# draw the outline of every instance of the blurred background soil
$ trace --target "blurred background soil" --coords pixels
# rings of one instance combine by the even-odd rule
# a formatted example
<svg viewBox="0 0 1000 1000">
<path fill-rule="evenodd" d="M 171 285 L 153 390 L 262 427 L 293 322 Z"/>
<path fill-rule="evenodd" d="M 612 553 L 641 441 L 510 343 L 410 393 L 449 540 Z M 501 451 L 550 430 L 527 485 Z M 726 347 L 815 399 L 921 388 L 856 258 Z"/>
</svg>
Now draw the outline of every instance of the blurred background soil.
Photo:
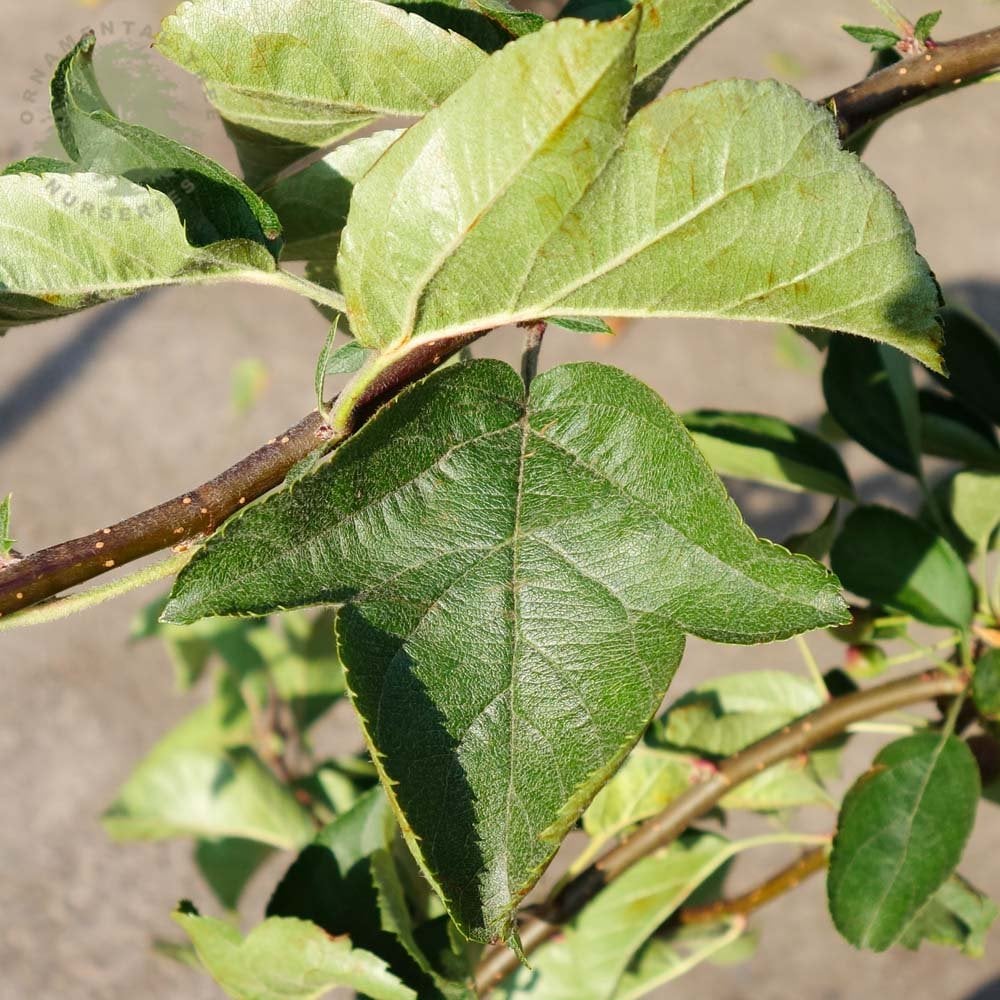
<svg viewBox="0 0 1000 1000">
<path fill-rule="evenodd" d="M 200 701 L 200 692 L 176 695 L 165 651 L 157 644 L 126 644 L 131 616 L 154 595 L 146 591 L 46 628 L 0 635 L 0 996 L 5 1000 L 202 1000 L 221 995 L 205 977 L 152 953 L 151 939 L 175 933 L 168 914 L 182 896 L 214 910 L 184 842 L 114 846 L 98 820 L 133 765 L 158 737 Z M 312 408 L 312 369 L 326 326 L 307 302 L 277 291 L 234 285 L 158 292 L 41 326 L 14 330 L 0 346 L 0 493 L 14 490 L 17 546 L 27 552 L 112 522 L 204 481 Z M 948 292 L 1000 326 L 1000 139 L 999 90 L 987 84 L 911 110 L 881 129 L 867 155 L 870 165 L 896 190 L 914 222 L 920 246 Z M 88 25 L 98 29 L 98 71 L 119 111 L 235 165 L 231 150 L 193 82 L 147 48 L 158 23 L 172 5 L 160 0 L 113 0 L 104 4 L 49 0 L 17 5 L 7 0 L 0 78 L 0 161 L 7 162 L 52 146 L 44 111 L 51 65 Z M 704 966 L 655 995 L 723 1000 L 824 1000 L 878 996 L 891 1000 L 1000 998 L 1000 930 L 995 927 L 981 962 L 932 948 L 877 956 L 856 952 L 835 935 L 826 912 L 821 878 L 754 918 L 762 943 L 751 961 L 731 967 Z M 618 365 L 650 382 L 676 410 L 710 407 L 760 410 L 814 427 L 822 408 L 818 387 L 819 355 L 782 329 L 713 322 L 635 323 L 610 342 L 553 330 L 545 343 L 542 367 L 587 357 Z M 816 99 L 863 76 L 869 59 L 864 49 L 838 29 L 841 23 L 879 23 L 863 0 L 757 0 L 697 48 L 671 84 L 682 87 L 721 76 L 778 77 Z M 802 668 L 792 642 L 742 650 L 691 641 L 671 697 L 712 675 L 764 667 Z M 823 512 L 795 495 L 733 483 L 735 497 L 758 532 L 779 539 L 815 523 Z M 1000 809 L 985 803 L 962 870 L 995 898 L 1000 898 Z M 915 507 L 915 499 L 857 446 L 844 449 L 862 496 Z M 988 27 L 1000 17 L 1000 5 L 986 0 L 938 0 L 945 10 L 937 34 L 947 38 Z M 256 919 L 287 858 L 259 872 L 246 896 L 246 912 Z M 764 851 L 737 867 L 733 884 L 738 890 L 782 862 L 782 856 Z M 323 741 L 346 749 L 360 743 L 348 711 L 324 723 Z M 518 337 L 505 330 L 476 345 L 476 353 L 516 358 Z M 862 768 L 876 747 L 873 737 L 859 737 L 847 763 Z M 241 411 L 232 398 L 238 365 L 254 403 Z M 825 667 L 835 664 L 844 647 L 812 639 Z M 819 831 L 832 825 L 829 814 L 808 819 Z M 909 15 L 925 13 L 904 0 Z"/>
</svg>

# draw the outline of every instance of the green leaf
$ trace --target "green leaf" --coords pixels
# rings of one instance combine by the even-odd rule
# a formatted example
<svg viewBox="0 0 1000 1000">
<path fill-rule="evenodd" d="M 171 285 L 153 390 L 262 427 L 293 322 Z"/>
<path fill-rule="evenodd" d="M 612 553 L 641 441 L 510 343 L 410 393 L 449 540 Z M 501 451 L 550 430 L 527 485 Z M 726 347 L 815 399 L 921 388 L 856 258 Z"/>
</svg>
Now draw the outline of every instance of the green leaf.
<svg viewBox="0 0 1000 1000">
<path fill-rule="evenodd" d="M 209 283 L 224 280 L 260 280 L 276 270 L 274 259 L 262 245 L 245 239 L 228 240 L 197 248 L 188 243 L 183 222 L 169 196 L 120 178 L 89 173 L 35 175 L 26 173 L 0 176 L 0 234 L 4 250 L 0 263 L 0 329 L 47 320 L 163 285 Z"/>
<path fill-rule="evenodd" d="M 709 925 L 686 927 L 674 930 L 668 935 L 656 935 L 645 942 L 635 955 L 619 982 L 613 1000 L 633 1000 L 650 995 L 655 988 L 670 982 L 706 961 L 723 965 L 723 955 L 735 954 L 731 961 L 742 961 L 753 952 L 755 941 L 752 935 L 744 933 L 744 924 L 738 920 Z"/>
<path fill-rule="evenodd" d="M 531 12 L 518 10 L 502 0 L 403 0 L 392 0 L 394 6 L 418 15 L 443 29 L 460 34 L 485 51 L 492 52 L 501 48 L 514 38 L 538 29 L 545 23 L 545 18 Z"/>
<path fill-rule="evenodd" d="M 978 712 L 984 717 L 991 720 L 1000 720 L 1000 650 L 992 649 L 983 654 L 976 662 L 972 688 L 973 698 Z"/>
<path fill-rule="evenodd" d="M 946 307 L 940 315 L 945 332 L 945 346 L 941 349 L 948 377 L 939 376 L 941 383 L 964 404 L 995 424 L 1000 425 L 1000 394 L 996 391 L 1000 382 L 1000 337 L 977 317 L 953 307 Z"/>
<path fill-rule="evenodd" d="M 857 781 L 844 799 L 832 851 L 827 885 L 831 913 L 838 931 L 854 946 L 882 952 L 902 938 L 911 922 L 957 866 L 972 827 L 980 791 L 978 767 L 967 746 L 952 735 L 925 732 L 903 738 L 881 749 L 870 770 Z"/>
<path fill-rule="evenodd" d="M 742 783 L 720 801 L 721 809 L 738 809 L 762 812 L 777 812 L 812 805 L 830 805 L 832 800 L 817 779 L 809 759 L 804 757 L 780 762 Z"/>
<path fill-rule="evenodd" d="M 831 552 L 831 564 L 847 590 L 889 608 L 904 612 L 928 624 L 966 629 L 971 621 L 975 606 L 975 589 L 964 563 L 949 543 L 919 522 L 892 509 L 875 506 L 862 506 L 848 516 Z"/>
<path fill-rule="evenodd" d="M 688 412 L 682 419 L 711 466 L 721 475 L 759 481 L 791 490 L 826 493 L 846 499 L 854 499 L 854 493 L 848 473 L 836 450 L 822 439 L 775 417 L 758 414 L 711 410 Z"/>
<path fill-rule="evenodd" d="M 8 493 L 0 503 L 0 566 L 10 556 L 15 540 L 10 534 L 10 515 L 12 499 L 12 494 Z"/>
<path fill-rule="evenodd" d="M 324 829 L 300 854 L 274 891 L 266 912 L 269 917 L 296 917 L 312 921 L 333 936 L 348 935 L 354 944 L 385 958 L 393 971 L 411 985 L 419 985 L 421 1000 L 441 995 L 428 963 L 414 937 L 414 930 L 391 848 L 398 832 L 388 801 L 379 787 L 360 795 L 353 807 Z"/>
<path fill-rule="evenodd" d="M 166 194 L 175 206 L 186 231 L 187 242 L 199 247 L 226 240 L 244 239 L 260 244 L 276 257 L 280 246 L 281 225 L 275 212 L 247 186 L 210 158 L 144 127 L 123 122 L 112 111 L 102 93 L 94 73 L 93 56 L 96 39 L 92 30 L 61 60 L 52 82 L 52 112 L 64 149 L 83 171 L 121 176 Z"/>
<path fill-rule="evenodd" d="M 873 454 L 895 468 L 915 476 L 920 476 L 920 416 L 918 399 L 909 360 L 894 348 L 856 338 L 834 337 L 829 347 L 822 380 L 825 399 L 831 415 L 850 436 Z"/>
<path fill-rule="evenodd" d="M 1000 451 L 992 425 L 955 398 L 922 389 L 918 394 L 920 409 L 920 431 L 921 449 L 926 454 L 955 460 L 982 468 L 1000 470 Z"/>
<path fill-rule="evenodd" d="M 513 1000 L 528 996 L 535 1000 L 612 1000 L 633 956 L 656 929 L 684 902 L 690 894 L 731 856 L 731 844 L 715 834 L 690 833 L 666 849 L 636 863 L 597 895 L 568 926 L 557 940 L 546 943 L 532 955 L 531 968 L 522 967 L 496 990 L 497 996 Z"/>
<path fill-rule="evenodd" d="M 839 501 L 835 501 L 829 512 L 815 528 L 808 531 L 790 536 L 782 543 L 789 551 L 806 555 L 818 561 L 824 559 L 829 552 L 836 535 L 839 507 Z"/>
<path fill-rule="evenodd" d="M 651 727 L 648 739 L 653 745 L 664 746 L 722 757 L 731 755 L 821 706 L 824 700 L 809 679 L 785 671 L 759 670 L 725 676 L 702 684 L 678 700 Z"/>
<path fill-rule="evenodd" d="M 974 543 L 977 552 L 989 551 L 992 536 L 1000 524 L 1000 473 L 967 470 L 958 473 L 950 481 L 948 489 L 948 511 L 955 524 L 968 539 Z"/>
<path fill-rule="evenodd" d="M 215 840 L 199 840 L 195 852 L 195 861 L 200 872 L 221 904 L 228 910 L 235 910 L 246 884 L 264 861 L 271 855 L 272 848 L 260 842 L 238 838 L 224 838 Z"/>
<path fill-rule="evenodd" d="M 842 29 L 853 38 L 865 44 L 870 45 L 873 50 L 891 49 L 902 40 L 898 34 L 888 29 L 874 26 L 842 25 Z"/>
<path fill-rule="evenodd" d="M 248 182 L 255 187 L 294 161 L 345 136 L 384 115 L 422 115 L 437 105 L 467 78 L 485 58 L 485 53 L 466 39 L 403 9 L 373 0 L 291 0 L 278 4 L 261 4 L 255 0 L 196 0 L 182 4 L 164 23 L 154 45 L 166 56 L 200 78 L 234 141 Z"/>
<path fill-rule="evenodd" d="M 172 917 L 188 934 L 204 967 L 227 995 L 235 1000 L 318 1000 L 337 986 L 349 987 L 376 1000 L 416 1000 L 417 994 L 391 974 L 382 959 L 369 952 L 353 947 L 348 939 L 332 937 L 315 925 L 299 919 L 273 917 L 256 926 L 244 940 L 238 929 L 227 923 L 180 909 Z"/>
<path fill-rule="evenodd" d="M 636 71 L 632 108 L 640 107 L 655 98 L 678 63 L 695 44 L 724 20 L 745 6 L 748 0 L 701 0 L 679 3 L 674 0 L 646 0 L 635 5 L 642 8 L 642 18 L 636 42 Z M 628 12 L 631 6 L 629 0 L 569 0 L 559 16 L 603 21 L 612 20 Z"/>
<path fill-rule="evenodd" d="M 318 161 L 262 190 L 262 195 L 277 214 L 283 228 L 284 243 L 282 254 L 284 260 L 336 261 L 342 231 L 346 223 L 354 186 L 367 173 L 389 145 L 402 134 L 402 130 L 385 130 L 344 143 Z"/>
<path fill-rule="evenodd" d="M 895 344 L 937 367 L 936 286 L 914 248 L 911 228 L 890 192 L 837 143 L 832 117 L 788 88 L 772 82 L 722 81 L 667 95 L 626 121 L 632 78 L 635 15 L 608 24 L 563 20 L 518 40 L 489 58 L 465 85 L 396 141 L 357 185 L 337 262 L 354 333 L 365 346 L 382 346 L 552 316 L 707 316 L 801 324 L 857 333 Z M 761 255 L 762 238 L 781 252 Z"/>
<path fill-rule="evenodd" d="M 959 875 L 955 875 L 943 883 L 931 899 L 904 930 L 899 943 L 910 949 L 917 949 L 923 941 L 956 948 L 966 955 L 977 958 L 983 957 L 986 936 L 1000 912 L 993 902 Z"/>
<path fill-rule="evenodd" d="M 606 322 L 599 317 L 550 317 L 547 322 L 551 326 L 556 326 L 572 332 L 591 333 L 610 335 L 614 332 Z"/>
<path fill-rule="evenodd" d="M 845 616 L 836 582 L 821 566 L 753 536 L 675 415 L 648 388 L 620 371 L 596 364 L 563 365 L 536 378 L 526 403 L 523 384 L 511 367 L 491 360 L 449 366 L 402 394 L 312 475 L 244 512 L 203 548 L 178 579 L 164 617 L 185 622 L 206 614 L 261 613 L 278 606 L 342 602 L 337 631 L 353 697 L 411 845 L 466 935 L 481 939 L 509 934 L 512 910 L 549 861 L 559 841 L 644 730 L 680 659 L 684 630 L 722 641 L 756 642 L 838 622 Z"/>
<path fill-rule="evenodd" d="M 310 840 L 314 831 L 309 816 L 291 793 L 249 749 L 239 747 L 223 751 L 173 745 L 168 736 L 135 769 L 102 819 L 106 830 L 115 840 L 152 840 L 183 836 L 210 838 L 237 837 L 285 849 L 298 847 Z"/>
<path fill-rule="evenodd" d="M 914 37 L 920 41 L 927 41 L 931 33 L 942 15 L 942 11 L 939 10 L 925 14 L 918 18 L 914 28 Z"/>
<path fill-rule="evenodd" d="M 651 750 L 640 744 L 635 748 L 619 771 L 598 793 L 583 816 L 583 827 L 589 836 L 602 840 L 615 836 L 637 823 L 659 812 L 698 780 L 698 762 L 689 755 Z"/>
<path fill-rule="evenodd" d="M 325 404 L 323 397 L 326 376 L 337 374 L 349 374 L 358 371 L 372 352 L 358 344 L 355 340 L 350 340 L 334 350 L 333 345 L 338 326 L 334 325 L 331 329 L 318 361 L 315 374 L 315 387 L 318 406 L 322 408 Z"/>
</svg>

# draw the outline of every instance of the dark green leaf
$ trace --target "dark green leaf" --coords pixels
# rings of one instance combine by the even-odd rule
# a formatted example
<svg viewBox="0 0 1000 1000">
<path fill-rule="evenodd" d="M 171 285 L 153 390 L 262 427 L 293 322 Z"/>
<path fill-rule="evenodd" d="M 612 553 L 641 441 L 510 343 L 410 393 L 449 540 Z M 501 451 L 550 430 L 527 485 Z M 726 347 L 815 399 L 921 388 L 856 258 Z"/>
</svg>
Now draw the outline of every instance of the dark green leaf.
<svg viewBox="0 0 1000 1000">
<path fill-rule="evenodd" d="M 914 37 L 920 41 L 927 41 L 943 12 L 939 10 L 922 15 L 918 19 L 914 28 Z"/>
<path fill-rule="evenodd" d="M 485 60 L 485 53 L 466 39 L 400 8 L 373 0 L 330 0 L 318 5 L 310 0 L 262 4 L 254 0 L 197 0 L 183 4 L 165 21 L 155 44 L 164 55 L 201 78 L 235 143 L 248 182 L 255 187 L 290 164 L 385 115 L 422 115 L 441 102 Z"/>
<path fill-rule="evenodd" d="M 942 351 L 948 377 L 940 376 L 941 383 L 964 404 L 995 424 L 1000 425 L 1000 351 L 1000 337 L 975 316 L 952 307 L 947 307 L 940 313 L 945 332 L 945 344 Z"/>
<path fill-rule="evenodd" d="M 949 543 L 919 522 L 891 509 L 874 506 L 858 507 L 847 519 L 831 551 L 831 564 L 847 590 L 887 607 L 904 612 L 928 624 L 966 629 L 971 622 L 975 607 L 975 589 L 964 563 Z"/>
<path fill-rule="evenodd" d="M 803 490 L 830 494 L 846 499 L 853 499 L 854 493 L 848 473 L 837 452 L 823 440 L 778 418 L 759 414 L 704 410 L 686 413 L 682 418 L 708 462 L 721 475 L 759 481 L 795 491 Z"/>
<path fill-rule="evenodd" d="M 247 882 L 271 853 L 273 848 L 259 842 L 238 838 L 224 838 L 217 840 L 198 840 L 195 852 L 195 860 L 199 870 L 220 902 L 226 909 L 235 910 Z"/>
<path fill-rule="evenodd" d="M 519 11 L 501 0 L 493 0 L 489 3 L 481 3 L 476 0 L 392 0 L 394 6 L 418 15 L 443 29 L 460 34 L 488 53 L 497 51 L 514 38 L 537 29 L 544 23 L 545 19 L 528 11 Z"/>
<path fill-rule="evenodd" d="M 379 158 L 388 146 L 402 134 L 402 130 L 386 130 L 345 143 L 304 169 L 280 180 L 263 190 L 262 196 L 277 214 L 283 228 L 284 245 L 281 255 L 284 260 L 336 261 L 342 231 L 346 223 L 354 186 Z"/>
<path fill-rule="evenodd" d="M 976 661 L 972 690 L 973 696 L 978 713 L 989 719 L 1000 721 L 1000 649 L 991 649 Z"/>
<path fill-rule="evenodd" d="M 920 474 L 920 417 L 918 400 L 909 359 L 890 346 L 859 338 L 834 337 L 830 344 L 823 374 L 823 391 L 829 411 L 837 422 L 851 437 L 876 456 L 901 471 L 914 475 Z"/>
<path fill-rule="evenodd" d="M 878 753 L 871 770 L 860 778 L 845 798 L 831 856 L 828 883 L 829 904 L 836 927 L 849 942 L 859 947 L 881 952 L 903 938 L 911 922 L 957 866 L 972 827 L 980 791 L 979 771 L 968 747 L 953 736 L 924 731 L 893 743 Z"/>
<path fill-rule="evenodd" d="M 926 454 L 955 460 L 982 468 L 1000 470 L 1000 452 L 992 425 L 953 397 L 921 389 L 918 395 L 920 410 L 920 434 L 922 451 Z"/>
<path fill-rule="evenodd" d="M 789 551 L 806 555 L 820 562 L 828 554 L 836 536 L 839 506 L 839 501 L 835 501 L 829 512 L 817 527 L 809 531 L 790 536 L 783 543 Z"/>
<path fill-rule="evenodd" d="M 852 37 L 861 42 L 870 45 L 874 51 L 891 48 L 901 41 L 900 36 L 891 30 L 880 27 L 853 25 L 842 25 L 842 29 Z"/>
<path fill-rule="evenodd" d="M 341 646 L 357 710 L 405 823 L 403 830 L 466 934 L 479 938 L 508 935 L 513 908 L 551 857 L 559 841 L 638 738 L 661 699 L 681 655 L 684 630 L 730 643 L 760 641 L 842 621 L 838 584 L 822 567 L 753 536 L 679 421 L 648 388 L 620 371 L 596 364 L 563 365 L 536 378 L 527 403 L 519 375 L 498 361 L 479 361 L 443 369 L 398 397 L 313 475 L 245 512 L 206 545 L 178 580 L 165 618 L 185 622 L 206 614 L 267 611 L 277 606 L 346 602 L 337 619 Z"/>
<path fill-rule="evenodd" d="M 370 952 L 354 947 L 346 937 L 334 938 L 314 924 L 298 919 L 273 917 L 254 928 L 245 939 L 232 924 L 199 915 L 189 909 L 175 911 L 173 918 L 191 938 L 202 964 L 227 995 L 237 1000 L 318 1000 L 337 986 L 349 987 L 375 1000 L 417 1000 L 417 994 L 392 975 L 383 960 Z"/>
<path fill-rule="evenodd" d="M 115 116 L 100 90 L 93 68 L 94 33 L 89 31 L 60 63 L 52 80 L 52 111 L 63 146 L 81 170 L 121 176 L 164 193 L 171 199 L 183 224 L 188 243 L 200 247 L 226 240 L 249 240 L 265 246 L 276 258 L 280 244 L 281 225 L 275 212 L 247 186 L 210 158 L 141 126 L 127 123 Z"/>
</svg>

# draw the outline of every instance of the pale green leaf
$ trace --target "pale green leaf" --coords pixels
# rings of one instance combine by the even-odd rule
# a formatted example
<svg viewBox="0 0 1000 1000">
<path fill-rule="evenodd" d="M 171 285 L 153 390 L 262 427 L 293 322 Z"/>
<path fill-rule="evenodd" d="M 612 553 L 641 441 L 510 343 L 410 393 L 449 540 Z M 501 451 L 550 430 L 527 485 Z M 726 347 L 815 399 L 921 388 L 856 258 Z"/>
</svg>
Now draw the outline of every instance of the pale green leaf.
<svg viewBox="0 0 1000 1000">
<path fill-rule="evenodd" d="M 346 223 L 354 186 L 374 164 L 389 145 L 402 134 L 402 130 L 385 130 L 344 143 L 318 161 L 262 190 L 261 194 L 280 219 L 284 240 L 282 260 L 335 261 L 342 231 Z"/>
<path fill-rule="evenodd" d="M 914 28 L 914 37 L 921 41 L 927 41 L 942 15 L 942 11 L 938 10 L 923 15 L 918 18 Z"/>
<path fill-rule="evenodd" d="M 979 771 L 968 747 L 954 736 L 925 731 L 894 742 L 880 751 L 871 769 L 858 780 L 844 799 L 830 861 L 828 892 L 831 914 L 840 933 L 854 946 L 881 952 L 903 938 L 911 922 L 957 866 L 972 827 L 980 791 Z"/>
<path fill-rule="evenodd" d="M 0 239 L 4 245 L 0 263 L 0 329 L 47 320 L 162 285 L 206 283 L 232 279 L 258 280 L 275 271 L 275 260 L 262 245 L 246 239 L 228 240 L 196 248 L 187 241 L 184 226 L 171 199 L 161 192 L 142 187 L 123 178 L 88 173 L 35 175 L 29 173 L 0 175 Z"/>
<path fill-rule="evenodd" d="M 731 755 L 822 705 L 822 698 L 814 685 L 806 678 L 785 671 L 761 670 L 729 675 L 702 684 L 678 700 L 651 727 L 648 739 L 654 745 L 660 745 L 722 757 Z"/>
<path fill-rule="evenodd" d="M 313 474 L 240 515 L 202 549 L 178 579 L 165 618 L 185 622 L 206 614 L 261 613 L 278 606 L 343 602 L 337 628 L 354 700 L 411 844 L 465 932 L 480 939 L 509 933 L 512 908 L 538 877 L 560 840 L 645 729 L 680 659 L 684 630 L 730 643 L 763 641 L 844 620 L 837 583 L 821 566 L 753 536 L 678 420 L 646 386 L 617 370 L 594 364 L 565 365 L 538 376 L 526 403 L 523 383 L 511 368 L 493 360 L 442 369 L 396 399 Z M 461 658 L 455 656 L 455 635 L 464 636 Z"/>
<path fill-rule="evenodd" d="M 198 247 L 226 240 L 245 239 L 259 243 L 276 256 L 280 245 L 281 226 L 274 211 L 243 183 L 210 158 L 144 127 L 121 121 L 112 111 L 101 91 L 93 67 L 94 33 L 89 31 L 58 65 L 52 83 L 52 111 L 63 147 L 82 171 L 121 176 L 164 193 L 173 202 L 184 226 L 188 243 Z"/>
<path fill-rule="evenodd" d="M 654 989 L 673 981 L 704 962 L 709 961 L 715 964 L 728 964 L 745 960 L 756 949 L 753 935 L 744 933 L 744 923 L 740 921 L 723 922 L 715 924 L 675 929 L 668 934 L 653 936 L 638 950 L 621 979 L 612 1000 L 634 1000 L 651 994 Z"/>
<path fill-rule="evenodd" d="M 723 809 L 738 809 L 762 812 L 776 812 L 811 805 L 830 805 L 832 800 L 816 778 L 808 758 L 802 757 L 779 762 L 737 786 L 721 800 L 720 805 Z"/>
<path fill-rule="evenodd" d="M 854 156 L 839 149 L 832 117 L 788 88 L 772 82 L 724 81 L 667 95 L 626 121 L 637 17 L 604 24 L 566 19 L 518 40 L 494 55 L 454 95 L 401 136 L 357 185 L 337 264 L 355 336 L 368 347 L 431 338 L 549 316 L 709 316 L 797 324 L 855 333 L 896 344 L 933 367 L 937 365 L 937 287 L 914 247 L 912 230 L 893 195 Z"/>
<path fill-rule="evenodd" d="M 659 812 L 697 781 L 699 774 L 697 761 L 688 755 L 659 751 L 652 751 L 640 745 L 632 753 L 618 772 L 599 792 L 583 816 L 583 828 L 590 836 L 602 840 L 617 835 L 631 826 Z"/>
<path fill-rule="evenodd" d="M 205 838 L 238 837 L 285 849 L 297 847 L 309 841 L 314 831 L 310 818 L 292 794 L 256 756 L 246 748 L 218 751 L 160 744 L 137 766 L 102 819 L 106 830 L 116 840 L 152 840 L 182 836 Z"/>
<path fill-rule="evenodd" d="M 383 960 L 372 953 L 353 947 L 347 937 L 334 938 L 311 922 L 290 918 L 271 917 L 255 927 L 245 939 L 231 924 L 181 908 L 172 916 L 189 936 L 204 967 L 227 995 L 235 1000 L 317 1000 L 338 986 L 350 987 L 375 1000 L 416 1000 L 417 994 L 392 975 Z"/>
<path fill-rule="evenodd" d="M 203 80 L 210 98 L 235 142 L 247 180 L 253 187 L 311 151 L 322 148 L 384 115 L 421 115 L 432 109 L 465 80 L 486 57 L 482 50 L 458 34 L 444 30 L 419 16 L 377 0 L 294 0 L 262 4 L 255 0 L 196 0 L 184 3 L 166 20 L 154 44 L 163 54 Z"/>
<path fill-rule="evenodd" d="M 989 549 L 992 536 L 1000 524 L 1000 473 L 967 470 L 959 473 L 950 480 L 948 491 L 948 507 L 952 520 L 967 538 L 974 543 L 977 551 L 983 552 Z"/>
<path fill-rule="evenodd" d="M 10 556 L 15 540 L 10 534 L 10 515 L 12 499 L 12 494 L 8 493 L 4 499 L 0 502 L 0 567 L 5 559 Z"/>
<path fill-rule="evenodd" d="M 732 855 L 729 843 L 715 834 L 692 833 L 656 854 L 640 860 L 599 893 L 565 929 L 558 939 L 547 943 L 531 956 L 531 968 L 523 967 L 496 990 L 497 996 L 511 1000 L 529 997 L 533 1000 L 611 1000 L 616 994 L 631 959 L 653 932 L 676 910 L 693 891 Z"/>
<path fill-rule="evenodd" d="M 744 6 L 747 0 L 645 0 L 637 5 L 642 8 L 642 19 L 636 43 L 636 75 L 632 106 L 637 107 L 647 103 L 655 97 L 679 62 L 698 40 Z M 611 20 L 627 12 L 631 6 L 628 0 L 569 0 L 559 17 L 574 17 L 589 20 Z"/>
<path fill-rule="evenodd" d="M 906 927 L 900 939 L 902 946 L 916 950 L 923 941 L 954 948 L 971 957 L 983 957 L 985 938 L 1000 912 L 994 902 L 956 873 L 943 884 Z"/>
<path fill-rule="evenodd" d="M 930 625 L 968 628 L 976 606 L 974 585 L 962 560 L 947 541 L 916 520 L 889 508 L 863 505 L 848 516 L 831 552 L 831 564 L 847 589 L 880 605 L 902 611 Z"/>
<path fill-rule="evenodd" d="M 241 417 L 246 416 L 260 400 L 266 391 L 270 378 L 268 367 L 260 358 L 243 358 L 234 365 L 230 378 L 230 403 L 235 414 Z"/>
<path fill-rule="evenodd" d="M 720 475 L 759 481 L 790 490 L 825 493 L 852 500 L 854 493 L 848 473 L 836 450 L 822 439 L 778 418 L 759 414 L 709 410 L 688 412 L 682 419 L 707 460 Z"/>
</svg>

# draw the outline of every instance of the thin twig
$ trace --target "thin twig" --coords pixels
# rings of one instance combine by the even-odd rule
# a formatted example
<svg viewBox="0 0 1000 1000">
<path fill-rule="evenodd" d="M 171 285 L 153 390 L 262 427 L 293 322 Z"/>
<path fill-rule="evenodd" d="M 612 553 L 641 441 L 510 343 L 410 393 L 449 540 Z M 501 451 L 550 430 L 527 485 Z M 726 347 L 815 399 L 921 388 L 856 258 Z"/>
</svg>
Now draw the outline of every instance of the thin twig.
<svg viewBox="0 0 1000 1000">
<path fill-rule="evenodd" d="M 529 388 L 537 373 L 541 347 L 547 324 L 543 321 L 525 324 L 524 342 L 521 361 L 521 372 L 525 387 Z"/>
<path fill-rule="evenodd" d="M 714 923 L 736 916 L 746 916 L 770 902 L 795 888 L 811 876 L 825 869 L 828 863 L 829 845 L 817 847 L 803 854 L 792 863 L 751 890 L 731 899 L 714 901 L 710 903 L 681 908 L 676 921 L 683 925 Z"/>
<path fill-rule="evenodd" d="M 519 929 L 523 952 L 529 955 L 596 896 L 602 889 L 638 861 L 675 841 L 691 824 L 713 809 L 730 790 L 780 761 L 800 755 L 842 733 L 849 725 L 922 701 L 963 693 L 968 682 L 966 675 L 938 670 L 921 673 L 852 693 L 833 700 L 789 726 L 723 761 L 708 779 L 691 787 L 656 816 L 643 823 L 635 832 L 564 886 L 555 897 L 525 918 Z M 487 948 L 475 973 L 477 991 L 483 995 L 518 967 L 518 956 L 500 943 Z"/>
</svg>

